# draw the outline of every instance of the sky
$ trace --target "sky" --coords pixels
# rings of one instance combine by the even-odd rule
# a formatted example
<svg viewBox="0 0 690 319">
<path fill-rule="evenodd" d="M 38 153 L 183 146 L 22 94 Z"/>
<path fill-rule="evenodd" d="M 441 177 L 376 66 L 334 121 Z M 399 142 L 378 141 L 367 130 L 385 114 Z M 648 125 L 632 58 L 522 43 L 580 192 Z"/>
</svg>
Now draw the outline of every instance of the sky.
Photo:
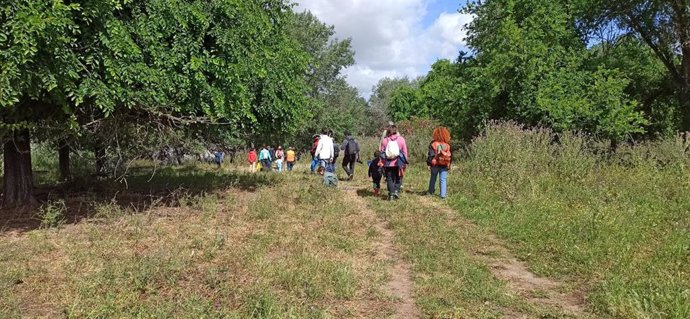
<svg viewBox="0 0 690 319">
<path fill-rule="evenodd" d="M 361 95 L 368 98 L 371 94 L 372 89 L 382 77 L 406 77 L 413 78 L 426 74 L 435 61 L 442 58 L 456 59 L 459 51 L 465 47 L 464 39 L 465 35 L 462 26 L 471 21 L 471 16 L 458 13 L 458 9 L 465 4 L 466 0 L 294 0 L 299 3 L 297 11 L 309 10 L 325 23 L 334 26 L 337 39 L 352 38 L 353 49 L 356 53 L 356 64 L 344 71 L 349 83 L 358 89 Z"/>
</svg>

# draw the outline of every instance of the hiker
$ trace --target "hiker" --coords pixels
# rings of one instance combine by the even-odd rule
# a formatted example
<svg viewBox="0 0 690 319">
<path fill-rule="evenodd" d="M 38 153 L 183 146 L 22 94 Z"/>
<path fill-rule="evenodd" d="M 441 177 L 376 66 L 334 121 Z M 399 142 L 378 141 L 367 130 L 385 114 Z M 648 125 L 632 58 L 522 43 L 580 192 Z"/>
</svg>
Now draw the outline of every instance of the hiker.
<svg viewBox="0 0 690 319">
<path fill-rule="evenodd" d="M 257 160 L 258 160 L 257 154 L 255 148 L 252 146 L 247 156 L 247 159 L 249 163 L 250 167 L 250 171 L 251 173 L 255 173 L 256 171 Z"/>
<path fill-rule="evenodd" d="M 271 169 L 269 170 L 272 170 L 272 165 L 274 160 L 276 159 L 275 154 L 275 149 L 271 146 L 269 144 L 268 149 L 270 155 L 271 161 Z"/>
<path fill-rule="evenodd" d="M 400 195 L 402 175 L 404 175 L 408 156 L 408 152 L 405 140 L 402 136 L 398 134 L 397 127 L 394 125 L 389 127 L 388 131 L 388 135 L 382 142 L 380 146 L 381 156 L 384 160 L 378 165 L 383 166 L 387 182 L 388 196 L 389 200 L 399 199 Z"/>
<path fill-rule="evenodd" d="M 288 172 L 292 172 L 296 161 L 296 155 L 295 151 L 293 147 L 289 147 L 287 152 L 286 153 L 286 160 L 287 168 Z"/>
<path fill-rule="evenodd" d="M 340 155 L 340 145 L 335 142 L 336 140 L 334 136 L 334 132 L 331 130 L 329 130 L 328 135 L 332 140 L 333 142 L 333 156 L 331 162 L 331 163 L 328 168 L 327 166 L 327 171 L 334 173 L 336 172 L 336 162 Z"/>
<path fill-rule="evenodd" d="M 349 131 L 345 133 L 346 136 L 340 148 L 344 151 L 342 166 L 348 176 L 348 180 L 353 180 L 354 177 L 355 165 L 357 162 L 361 162 L 360 157 L 359 159 L 360 149 L 359 144 Z"/>
<path fill-rule="evenodd" d="M 439 127 L 433 130 L 432 137 L 433 139 L 429 146 L 427 161 L 427 164 L 431 173 L 429 184 L 428 193 L 430 195 L 435 195 L 436 180 L 440 175 L 440 197 L 445 200 L 447 196 L 447 178 L 448 172 L 451 168 L 452 160 L 452 150 L 450 144 L 450 134 L 447 128 L 443 127 Z"/>
<path fill-rule="evenodd" d="M 378 195 L 380 194 L 382 174 L 381 167 L 378 166 L 381 161 L 381 151 L 374 151 L 374 157 L 368 164 L 368 177 L 372 178 L 373 186 L 373 190 L 374 194 Z"/>
<path fill-rule="evenodd" d="M 381 137 L 381 144 L 385 138 L 388 137 L 389 134 L 388 133 L 391 127 L 395 125 L 393 121 L 389 121 L 386 127 L 385 127 Z"/>
<path fill-rule="evenodd" d="M 328 170 L 332 167 L 332 163 L 334 154 L 334 145 L 332 138 L 328 134 L 328 130 L 322 130 L 322 134 L 319 138 L 317 148 L 315 152 L 315 156 L 318 160 L 318 166 L 317 172 L 323 175 L 324 171 Z"/>
<path fill-rule="evenodd" d="M 312 147 L 310 153 L 312 157 L 311 168 L 312 175 L 314 172 L 315 174 L 318 164 L 318 159 L 315 155 L 316 150 L 318 146 L 318 143 L 320 139 L 320 135 L 316 134 L 313 136 L 313 140 Z"/>
<path fill-rule="evenodd" d="M 214 153 L 214 160 L 218 168 L 221 168 L 224 158 L 224 152 L 223 152 L 219 149 L 217 149 Z"/>
<path fill-rule="evenodd" d="M 283 169 L 284 155 L 285 155 L 283 149 L 282 150 L 282 146 L 279 145 L 275 153 L 276 163 L 278 172 L 281 173 L 282 173 Z"/>
<path fill-rule="evenodd" d="M 381 139 L 381 143 L 383 143 L 383 141 L 389 134 L 391 127 L 395 126 L 395 123 L 392 121 L 388 121 L 387 125 L 384 129 Z M 400 176 L 400 191 L 402 192 L 403 185 L 404 181 L 404 176 Z"/>
<path fill-rule="evenodd" d="M 259 154 L 259 160 L 261 164 L 261 170 L 264 171 L 271 171 L 271 168 L 272 158 L 269 151 L 267 146 L 265 145 L 264 145 Z"/>
</svg>

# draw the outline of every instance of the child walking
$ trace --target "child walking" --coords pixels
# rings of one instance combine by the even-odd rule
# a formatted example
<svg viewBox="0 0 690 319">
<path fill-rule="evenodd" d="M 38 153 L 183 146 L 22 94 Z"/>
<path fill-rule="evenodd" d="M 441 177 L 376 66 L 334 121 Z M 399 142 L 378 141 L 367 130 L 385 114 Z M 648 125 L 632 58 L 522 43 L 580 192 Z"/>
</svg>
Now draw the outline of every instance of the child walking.
<svg viewBox="0 0 690 319">
<path fill-rule="evenodd" d="M 372 178 L 373 186 L 373 190 L 374 194 L 378 195 L 380 194 L 382 174 L 381 173 L 381 169 L 379 166 L 381 159 L 381 151 L 374 151 L 374 158 L 369 162 L 368 177 Z"/>
</svg>

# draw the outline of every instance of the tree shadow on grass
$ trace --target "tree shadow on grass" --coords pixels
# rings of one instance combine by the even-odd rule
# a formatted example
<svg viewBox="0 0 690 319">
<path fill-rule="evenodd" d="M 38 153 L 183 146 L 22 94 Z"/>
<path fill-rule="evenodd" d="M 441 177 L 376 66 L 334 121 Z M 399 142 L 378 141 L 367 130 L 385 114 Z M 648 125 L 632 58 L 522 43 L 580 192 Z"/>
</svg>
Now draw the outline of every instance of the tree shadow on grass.
<svg viewBox="0 0 690 319">
<path fill-rule="evenodd" d="M 143 212 L 153 207 L 179 207 L 182 202 L 194 197 L 215 194 L 222 199 L 226 190 L 234 190 L 253 192 L 260 187 L 279 183 L 281 178 L 278 174 L 249 174 L 238 172 L 215 171 L 190 168 L 192 167 L 174 168 L 167 167 L 162 169 L 145 168 L 133 170 L 128 178 L 114 179 L 103 179 L 89 178 L 77 179 L 69 183 L 36 187 L 35 196 L 39 204 L 61 201 L 65 202 L 64 221 L 68 224 L 76 224 L 84 219 L 95 216 L 98 208 L 109 205 L 114 209 L 120 209 L 136 213 Z M 13 209 L 1 208 L 0 221 L 0 234 L 7 232 L 24 232 L 39 228 L 42 223 L 38 215 L 39 208 L 31 209 Z"/>
</svg>

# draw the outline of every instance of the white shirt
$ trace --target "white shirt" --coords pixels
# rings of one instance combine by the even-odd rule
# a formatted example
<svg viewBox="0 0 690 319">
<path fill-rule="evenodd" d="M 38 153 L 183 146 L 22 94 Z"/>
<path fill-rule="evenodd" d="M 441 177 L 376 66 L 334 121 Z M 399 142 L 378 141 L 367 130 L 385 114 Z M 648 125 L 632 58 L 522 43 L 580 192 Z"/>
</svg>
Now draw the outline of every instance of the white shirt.
<svg viewBox="0 0 690 319">
<path fill-rule="evenodd" d="M 328 160 L 333 158 L 334 154 L 334 144 L 333 139 L 326 135 L 322 135 L 319 140 L 315 154 L 316 158 L 323 160 Z"/>
</svg>

